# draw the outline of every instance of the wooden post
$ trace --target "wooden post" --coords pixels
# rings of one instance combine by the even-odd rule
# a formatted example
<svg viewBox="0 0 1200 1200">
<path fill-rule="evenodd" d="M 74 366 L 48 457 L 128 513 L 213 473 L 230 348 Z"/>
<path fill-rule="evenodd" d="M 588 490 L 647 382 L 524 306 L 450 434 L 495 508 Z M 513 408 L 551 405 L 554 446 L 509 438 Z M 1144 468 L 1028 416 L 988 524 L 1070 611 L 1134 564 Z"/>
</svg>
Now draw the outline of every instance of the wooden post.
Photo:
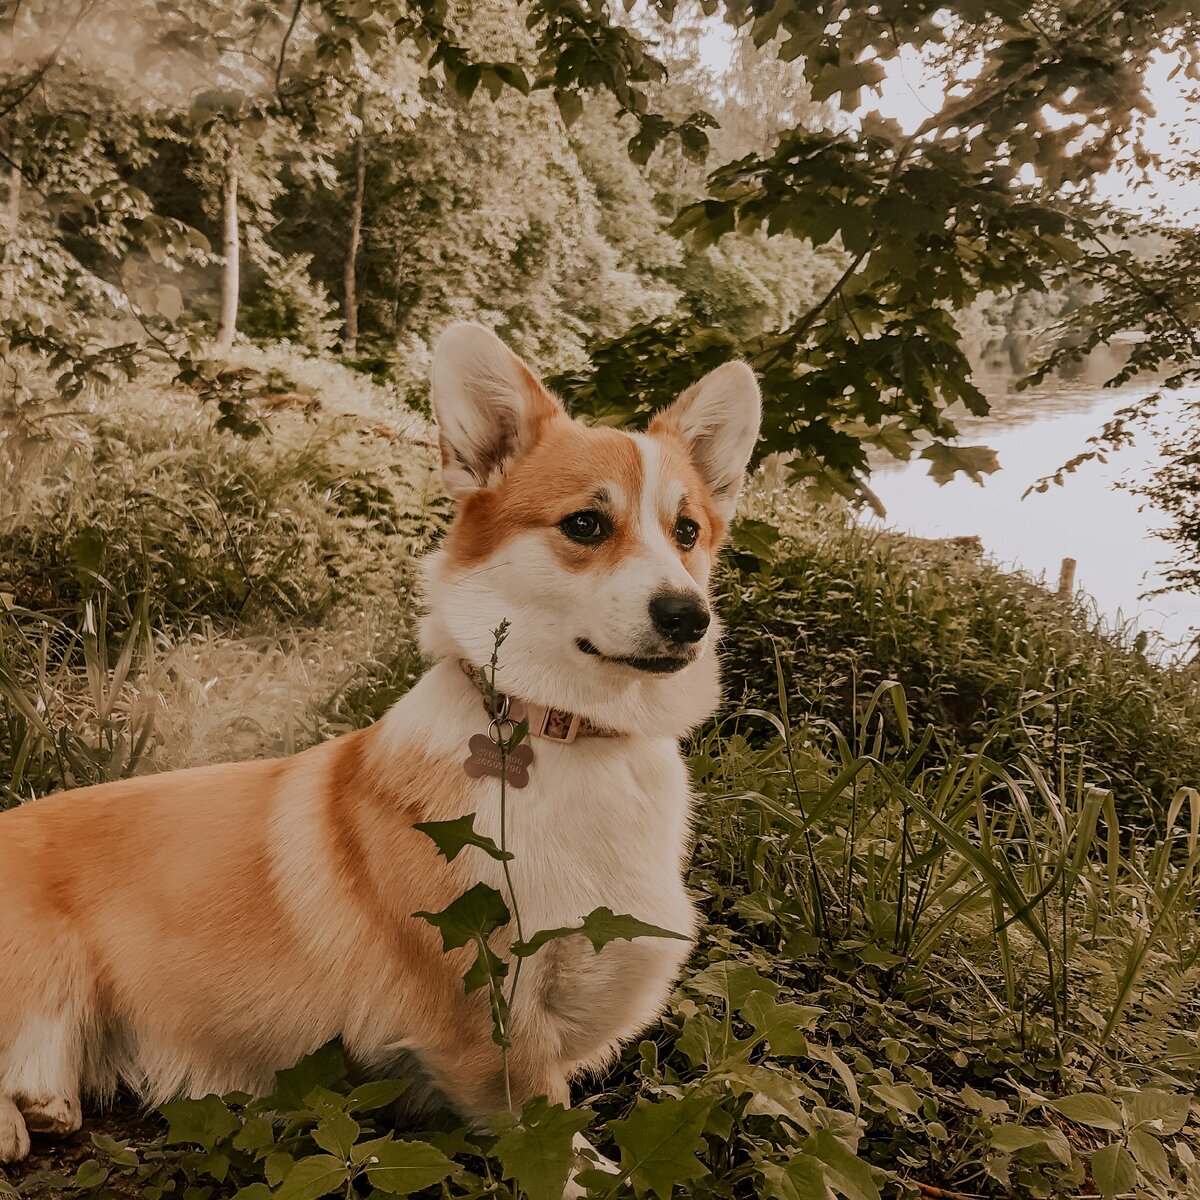
<svg viewBox="0 0 1200 1200">
<path fill-rule="evenodd" d="M 1073 596 L 1075 588 L 1075 576 L 1077 564 L 1075 559 L 1068 557 L 1063 559 L 1061 563 L 1057 594 L 1061 599 L 1069 599 Z"/>
</svg>

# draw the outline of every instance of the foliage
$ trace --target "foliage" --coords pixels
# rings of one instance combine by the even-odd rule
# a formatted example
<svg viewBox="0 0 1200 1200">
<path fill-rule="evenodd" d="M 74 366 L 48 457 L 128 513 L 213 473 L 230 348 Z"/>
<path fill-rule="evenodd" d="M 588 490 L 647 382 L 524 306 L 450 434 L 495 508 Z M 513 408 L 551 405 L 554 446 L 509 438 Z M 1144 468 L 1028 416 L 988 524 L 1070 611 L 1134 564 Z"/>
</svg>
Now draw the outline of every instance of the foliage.
<svg viewBox="0 0 1200 1200">
<path fill-rule="evenodd" d="M 719 82 L 678 61 L 698 46 L 695 7 L 655 4 L 636 22 L 565 0 L 356 4 L 115 6 L 103 0 L 69 15 L 48 4 L 18 5 L 6 21 L 14 54 L 0 81 L 9 205 L 0 353 L 12 364 L 12 402 L 34 402 L 22 380 L 31 360 L 61 372 L 64 390 L 109 385 L 157 357 L 192 367 L 211 319 L 218 270 L 232 290 L 231 263 L 213 254 L 229 224 L 248 258 L 249 331 L 326 346 L 333 334 L 319 289 L 362 312 L 362 365 L 411 385 L 437 326 L 470 314 L 496 323 L 536 359 L 567 374 L 575 404 L 603 415 L 643 411 L 676 391 L 682 354 L 700 342 L 746 356 L 763 375 L 768 449 L 793 454 L 793 476 L 865 501 L 871 449 L 906 457 L 933 441 L 947 474 L 975 467 L 955 444 L 954 407 L 983 413 L 958 313 L 1048 290 L 1070 298 L 1067 327 L 1036 370 L 1140 327 L 1150 334 L 1128 369 L 1141 370 L 1195 351 L 1194 321 L 1171 284 L 1184 278 L 1187 236 L 1169 233 L 1170 251 L 1146 268 L 1131 259 L 1130 228 L 1088 202 L 1090 182 L 1125 154 L 1146 161 L 1138 141 L 1147 63 L 1165 52 L 1195 72 L 1196 13 L 1183 1 L 1025 7 L 960 0 L 936 10 L 902 0 L 860 0 L 817 15 L 791 0 L 771 7 L 732 0 L 719 9 L 737 44 L 734 66 Z M 949 87 L 940 109 L 907 135 L 863 100 L 904 47 L 941 60 Z M 667 246 L 667 223 L 686 248 Z"/>
<path fill-rule="evenodd" d="M 414 670 L 413 615 L 407 603 L 413 560 L 434 529 L 441 503 L 429 494 L 432 456 L 418 445 L 397 461 L 396 446 L 423 434 L 420 419 L 361 402 L 365 384 L 352 375 L 354 395 L 340 396 L 346 377 L 300 357 L 274 355 L 235 372 L 244 400 L 268 434 L 247 440 L 221 430 L 218 409 L 189 389 L 142 385 L 87 412 L 50 413 L 28 434 L 46 440 L 41 457 L 25 455 L 23 475 L 12 476 L 0 441 L 0 479 L 19 481 L 0 532 L 0 802 L 121 775 L 153 761 L 158 766 L 208 761 L 265 738 L 281 753 L 307 743 L 324 727 L 344 728 L 348 713 L 376 716 Z"/>
<path fill-rule="evenodd" d="M 70 1177 L 33 1173 L 18 1182 L 19 1194 L 80 1196 L 129 1180 L 144 1190 L 224 1187 L 243 1196 L 320 1197 L 359 1177 L 383 1194 L 557 1196 L 574 1157 L 570 1139 L 582 1129 L 619 1160 L 617 1177 L 581 1167 L 588 1195 L 670 1196 L 677 1186 L 700 1198 L 749 1194 L 821 1195 L 824 1187 L 849 1200 L 913 1194 L 918 1183 L 980 1195 L 1073 1195 L 1089 1176 L 1101 1193 L 1168 1197 L 1195 1183 L 1193 1091 L 1200 1063 L 1192 1028 L 1200 947 L 1190 914 L 1200 888 L 1200 796 L 1183 793 L 1157 837 L 1124 848 L 1110 797 L 1085 785 L 1063 796 L 1028 763 L 968 755 L 932 770 L 920 761 L 926 736 L 909 724 L 902 689 L 885 681 L 852 732 L 823 728 L 782 707 L 737 712 L 699 740 L 693 760 L 705 814 L 691 879 L 709 917 L 700 947 L 660 1026 L 625 1057 L 586 1106 L 569 1112 L 535 1099 L 488 1135 L 425 1119 L 418 1127 L 383 1110 L 403 1093 L 404 1083 L 355 1083 L 335 1046 L 281 1074 L 272 1098 L 213 1097 L 165 1105 L 166 1135 L 141 1146 L 97 1138 L 95 1158 Z M 765 722 L 777 735 L 764 745 L 744 732 Z M 898 736 L 880 734 L 875 717 L 888 708 Z"/>
<path fill-rule="evenodd" d="M 329 351 L 336 341 L 340 325 L 329 296 L 324 287 L 310 278 L 311 254 L 302 254 L 286 260 L 274 254 L 257 290 L 253 303 L 244 310 L 242 329 L 249 337 L 265 341 L 288 341 L 317 353 Z"/>
<path fill-rule="evenodd" d="M 1196 561 L 1200 540 L 1200 516 L 1196 506 L 1195 471 L 1200 435 L 1195 403 L 1185 400 L 1172 423 L 1158 423 L 1165 391 L 1193 387 L 1200 379 L 1200 294 L 1194 284 L 1200 264 L 1200 235 L 1196 230 L 1151 223 L 1136 236 L 1129 236 L 1129 223 L 1120 219 L 1096 250 L 1081 257 L 1075 272 L 1091 284 L 1091 294 L 1069 322 L 1061 322 L 1029 378 L 1038 383 L 1054 370 L 1070 367 L 1126 330 L 1138 330 L 1125 359 L 1109 380 L 1111 386 L 1148 376 L 1152 390 L 1142 399 L 1119 410 L 1080 452 L 1035 486 L 1039 492 L 1063 483 L 1080 466 L 1133 441 L 1140 431 L 1151 433 L 1163 462 L 1147 483 L 1127 485 L 1169 518 L 1164 536 L 1175 552 L 1165 571 L 1165 591 L 1194 590 L 1200 582 Z"/>
<path fill-rule="evenodd" d="M 984 751 L 1004 761 L 1025 753 L 1051 776 L 1083 771 L 1089 781 L 1112 790 L 1123 817 L 1141 822 L 1164 812 L 1177 788 L 1200 779 L 1200 712 L 1192 670 L 1148 662 L 1142 642 L 1119 630 L 1109 631 L 1083 607 L 1060 601 L 1031 581 L 1002 572 L 954 546 L 871 531 L 842 517 L 765 490 L 753 500 L 756 516 L 734 527 L 732 556 L 720 585 L 728 614 L 726 689 L 735 707 L 743 696 L 759 698 L 774 691 L 775 661 L 763 644 L 777 646 L 790 687 L 818 716 L 843 725 L 855 723 L 876 686 L 886 679 L 902 680 L 914 721 L 937 727 L 934 752 Z"/>
</svg>

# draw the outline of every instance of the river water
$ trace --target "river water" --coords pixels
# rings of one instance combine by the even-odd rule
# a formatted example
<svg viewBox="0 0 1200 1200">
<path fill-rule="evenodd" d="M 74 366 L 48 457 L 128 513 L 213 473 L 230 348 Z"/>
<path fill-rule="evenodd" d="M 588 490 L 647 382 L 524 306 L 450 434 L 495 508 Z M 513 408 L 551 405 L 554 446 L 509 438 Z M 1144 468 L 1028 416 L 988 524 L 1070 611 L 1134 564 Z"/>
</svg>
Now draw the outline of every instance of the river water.
<svg viewBox="0 0 1200 1200">
<path fill-rule="evenodd" d="M 1099 613 L 1111 624 L 1129 623 L 1153 635 L 1154 650 L 1163 654 L 1200 632 L 1200 595 L 1189 593 L 1144 597 L 1163 582 L 1161 563 L 1171 557 L 1171 548 L 1155 533 L 1165 525 L 1165 517 L 1116 484 L 1147 479 L 1160 459 L 1153 436 L 1143 432 L 1132 445 L 1082 466 L 1060 486 L 1021 499 L 1027 488 L 1079 452 L 1115 411 L 1153 392 L 1152 382 L 1112 389 L 1064 382 L 1020 394 L 995 381 L 987 390 L 995 408 L 988 418 L 959 420 L 962 444 L 985 444 L 998 452 L 1001 469 L 979 485 L 961 475 L 940 487 L 928 475 L 928 462 L 878 463 L 870 483 L 887 509 L 886 526 L 925 538 L 979 536 L 990 559 L 1001 565 L 1020 568 L 1056 587 L 1062 558 L 1077 560 L 1076 585 L 1091 596 Z M 1200 403 L 1200 386 L 1165 395 L 1157 425 L 1170 429 L 1186 403 Z"/>
</svg>

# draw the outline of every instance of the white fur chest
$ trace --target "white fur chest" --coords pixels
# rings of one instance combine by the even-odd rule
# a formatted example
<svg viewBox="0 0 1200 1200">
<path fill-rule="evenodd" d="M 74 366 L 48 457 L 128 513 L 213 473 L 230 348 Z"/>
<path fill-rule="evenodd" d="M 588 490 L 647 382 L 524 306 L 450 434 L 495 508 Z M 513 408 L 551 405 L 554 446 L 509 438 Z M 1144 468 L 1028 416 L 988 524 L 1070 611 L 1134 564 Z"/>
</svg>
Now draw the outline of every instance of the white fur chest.
<svg viewBox="0 0 1200 1200">
<path fill-rule="evenodd" d="M 507 789 L 502 830 L 499 779 L 463 780 L 462 812 L 475 812 L 475 827 L 512 853 L 509 889 L 500 864 L 475 848 L 463 852 L 463 871 L 503 892 L 527 939 L 539 930 L 580 925 L 588 914 L 603 906 L 691 938 L 696 920 L 682 881 L 689 844 L 690 793 L 686 769 L 676 744 L 670 738 L 588 737 L 566 746 L 534 738 L 527 786 Z M 687 941 L 654 937 L 614 942 L 598 953 L 581 937 L 551 943 L 525 962 L 514 1003 L 514 1025 L 564 1063 L 598 1064 L 616 1045 L 654 1020 L 690 947 Z M 425 740 L 426 751 L 466 759 L 469 737 L 486 731 L 487 719 L 479 693 L 450 665 L 433 670 L 389 718 L 393 738 Z"/>
</svg>

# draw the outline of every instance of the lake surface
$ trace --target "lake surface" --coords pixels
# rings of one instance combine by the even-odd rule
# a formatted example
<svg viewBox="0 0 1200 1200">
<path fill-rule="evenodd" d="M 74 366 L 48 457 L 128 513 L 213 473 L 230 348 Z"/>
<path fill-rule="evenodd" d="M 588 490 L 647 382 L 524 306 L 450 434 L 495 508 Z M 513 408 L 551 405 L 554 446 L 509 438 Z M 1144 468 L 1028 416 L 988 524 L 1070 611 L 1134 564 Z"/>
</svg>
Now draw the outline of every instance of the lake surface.
<svg viewBox="0 0 1200 1200">
<path fill-rule="evenodd" d="M 1161 561 L 1171 557 L 1171 548 L 1156 535 L 1166 518 L 1135 495 L 1116 486 L 1120 482 L 1147 479 L 1160 459 L 1153 436 L 1142 431 L 1134 444 L 1079 468 L 1063 485 L 1021 499 L 1027 488 L 1081 451 L 1115 411 L 1155 391 L 1152 381 L 1114 389 L 1062 382 L 1023 394 L 988 388 L 995 410 L 989 418 L 959 420 L 962 444 L 986 444 L 998 452 L 1001 469 L 979 485 L 961 475 L 941 488 L 928 475 L 928 462 L 879 463 L 870 483 L 887 509 L 886 526 L 922 537 L 979 536 L 989 557 L 1002 566 L 1016 566 L 1056 586 L 1062 558 L 1077 559 L 1076 587 L 1088 592 L 1108 622 L 1133 622 L 1138 629 L 1157 635 L 1156 650 L 1167 653 L 1170 644 L 1190 640 L 1200 629 L 1200 595 L 1188 593 L 1142 598 L 1162 583 Z M 1185 403 L 1200 403 L 1200 386 L 1165 395 L 1156 426 L 1169 429 L 1178 422 Z"/>
</svg>

